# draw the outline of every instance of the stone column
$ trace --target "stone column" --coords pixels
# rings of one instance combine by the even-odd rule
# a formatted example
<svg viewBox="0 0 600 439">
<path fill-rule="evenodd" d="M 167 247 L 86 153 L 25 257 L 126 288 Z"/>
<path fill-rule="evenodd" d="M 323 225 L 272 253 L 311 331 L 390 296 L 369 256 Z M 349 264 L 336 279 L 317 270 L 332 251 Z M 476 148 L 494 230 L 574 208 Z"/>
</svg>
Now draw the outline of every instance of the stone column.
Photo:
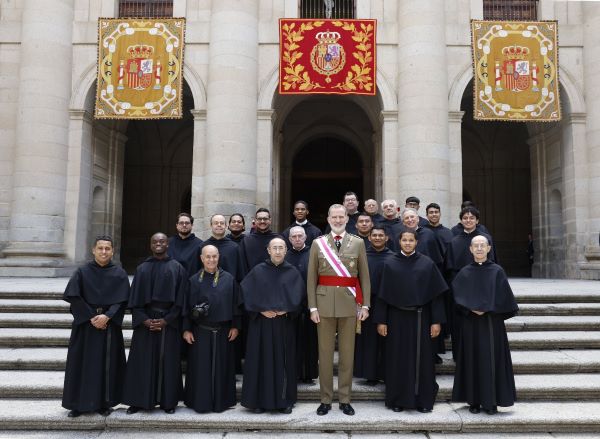
<svg viewBox="0 0 600 439">
<path fill-rule="evenodd" d="M 442 210 L 442 223 L 449 227 L 457 222 L 460 206 L 462 202 L 462 189 L 463 185 L 462 172 L 462 122 L 465 111 L 450 111 L 448 115 L 449 137 L 449 170 L 450 186 L 449 205 Z"/>
<path fill-rule="evenodd" d="M 449 145 L 448 128 L 448 89 L 446 51 L 444 0 L 402 0 L 398 5 L 398 135 L 398 203 L 403 206 L 405 197 L 412 195 L 419 196 L 423 207 L 420 213 L 424 216 L 424 206 L 430 202 L 438 202 L 442 208 L 442 212 L 449 211 L 450 192 Z"/>
<path fill-rule="evenodd" d="M 587 133 L 586 137 L 587 143 L 587 152 L 589 211 L 587 249 L 592 253 L 597 252 L 599 245 L 600 221 L 600 35 L 597 31 L 600 27 L 600 5 L 596 2 L 583 3 L 583 14 L 585 18 L 583 32 L 583 52 L 585 96 L 587 115 L 586 121 Z"/>
<path fill-rule="evenodd" d="M 208 222 L 204 211 L 205 185 L 204 167 L 206 158 L 206 110 L 193 109 L 191 112 L 194 118 L 193 154 L 192 175 L 192 186 L 191 213 L 196 219 L 194 226 L 194 233 L 198 236 L 204 236 L 204 233 L 208 231 Z"/>
<path fill-rule="evenodd" d="M 207 142 L 205 168 L 205 181 L 204 214 L 208 216 L 218 212 L 228 215 L 238 210 L 251 218 L 255 211 L 257 180 L 257 121 L 258 71 L 258 0 L 221 0 L 212 2 L 208 67 L 207 112 L 206 128 L 207 132 Z"/>
<path fill-rule="evenodd" d="M 8 246 L 3 253 L 9 257 L 40 257 L 44 261 L 53 256 L 62 256 L 64 252 L 65 204 L 70 119 L 68 109 L 71 90 L 73 0 L 25 0 L 22 14 L 21 61 L 18 82 L 19 94 L 12 204 Z"/>
</svg>

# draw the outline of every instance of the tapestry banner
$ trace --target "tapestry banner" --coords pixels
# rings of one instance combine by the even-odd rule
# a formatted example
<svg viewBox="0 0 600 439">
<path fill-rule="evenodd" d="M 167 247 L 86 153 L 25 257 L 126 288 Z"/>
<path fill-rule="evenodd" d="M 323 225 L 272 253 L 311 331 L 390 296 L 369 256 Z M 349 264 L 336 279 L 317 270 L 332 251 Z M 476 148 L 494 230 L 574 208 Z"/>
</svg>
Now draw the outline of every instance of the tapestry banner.
<svg viewBox="0 0 600 439">
<path fill-rule="evenodd" d="M 487 21 L 472 20 L 472 43 L 474 74 L 474 120 L 487 120 L 552 122 L 561 120 L 561 109 L 559 95 L 557 21 L 525 22 Z"/>
<path fill-rule="evenodd" d="M 345 20 L 323 19 L 279 19 L 280 43 L 279 94 L 353 94 L 376 95 L 376 20 L 359 20 L 349 19 Z"/>
<path fill-rule="evenodd" d="M 95 117 L 99 119 L 169 119 L 182 117 L 182 92 L 183 58 L 185 23 L 185 18 L 134 18 L 108 19 L 100 18 L 99 23 L 98 69 Z"/>
</svg>

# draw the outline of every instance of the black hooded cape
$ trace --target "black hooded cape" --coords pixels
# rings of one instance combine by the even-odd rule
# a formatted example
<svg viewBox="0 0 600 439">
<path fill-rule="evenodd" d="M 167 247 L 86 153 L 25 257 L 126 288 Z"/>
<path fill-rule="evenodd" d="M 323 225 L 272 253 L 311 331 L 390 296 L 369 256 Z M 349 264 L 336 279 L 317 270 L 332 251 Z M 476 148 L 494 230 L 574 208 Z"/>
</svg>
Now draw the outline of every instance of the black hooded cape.
<svg viewBox="0 0 600 439">
<path fill-rule="evenodd" d="M 187 273 L 188 277 L 197 272 L 201 268 L 201 263 L 199 258 L 200 254 L 200 248 L 203 241 L 195 236 L 192 232 L 186 239 L 183 239 L 177 234 L 169 238 L 168 255 L 177 261 L 183 266 Z"/>
<path fill-rule="evenodd" d="M 219 267 L 231 274 L 238 282 L 241 278 L 242 265 L 240 257 L 238 244 L 226 237 L 219 239 L 211 236 L 200 245 L 200 253 L 205 246 L 212 245 L 218 249 L 219 253 Z"/>
<path fill-rule="evenodd" d="M 69 342 L 63 391 L 62 406 L 70 410 L 86 412 L 112 407 L 120 403 L 122 399 L 122 390 L 126 364 L 122 330 L 122 323 L 126 304 L 129 297 L 129 281 L 126 272 L 119 266 L 110 263 L 103 267 L 92 261 L 77 269 L 70 279 L 62 298 L 71 304 L 70 310 L 74 318 Z M 110 319 L 105 330 L 96 329 L 90 322 L 93 317 L 100 314 L 107 315 Z"/>
</svg>

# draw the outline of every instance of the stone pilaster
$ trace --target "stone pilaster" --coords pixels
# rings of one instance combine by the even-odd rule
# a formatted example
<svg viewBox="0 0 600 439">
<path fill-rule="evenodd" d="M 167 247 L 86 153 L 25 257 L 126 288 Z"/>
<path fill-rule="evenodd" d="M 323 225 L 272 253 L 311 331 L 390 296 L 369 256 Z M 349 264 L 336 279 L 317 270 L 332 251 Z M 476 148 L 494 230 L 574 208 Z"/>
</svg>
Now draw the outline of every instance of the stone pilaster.
<svg viewBox="0 0 600 439">
<path fill-rule="evenodd" d="M 10 226 L 8 247 L 4 251 L 4 256 L 25 259 L 15 265 L 28 265 L 27 259 L 43 258 L 50 265 L 57 264 L 48 257 L 60 257 L 64 255 L 65 203 L 67 180 L 67 167 L 69 140 L 69 114 L 68 109 L 71 89 L 73 0 L 25 0 L 23 9 L 20 57 L 18 113 Z"/>
<path fill-rule="evenodd" d="M 434 201 L 440 204 L 444 213 L 448 213 L 450 198 L 450 159 L 448 125 L 448 89 L 446 53 L 444 0 L 404 0 L 398 3 L 398 100 L 399 104 L 398 117 L 398 184 L 399 197 L 398 202 L 401 206 L 407 196 L 414 195 L 419 197 L 423 206 Z"/>
<path fill-rule="evenodd" d="M 590 278 L 600 278 L 600 266 L 597 262 L 597 256 L 600 252 L 599 238 L 600 230 L 600 35 L 598 31 L 600 24 L 600 5 L 596 2 L 588 2 L 583 4 L 584 17 L 583 38 L 584 45 L 583 51 L 585 97 L 587 114 L 586 127 L 588 179 L 589 207 L 588 234 L 585 253 L 591 263 L 596 263 L 596 275 Z"/>
<path fill-rule="evenodd" d="M 212 3 L 209 55 L 208 63 L 207 118 L 206 122 L 207 142 L 205 168 L 204 215 L 208 216 L 218 212 L 228 215 L 238 210 L 249 217 L 253 216 L 255 209 L 257 181 L 257 120 L 258 70 L 258 0 L 220 0 Z"/>
</svg>

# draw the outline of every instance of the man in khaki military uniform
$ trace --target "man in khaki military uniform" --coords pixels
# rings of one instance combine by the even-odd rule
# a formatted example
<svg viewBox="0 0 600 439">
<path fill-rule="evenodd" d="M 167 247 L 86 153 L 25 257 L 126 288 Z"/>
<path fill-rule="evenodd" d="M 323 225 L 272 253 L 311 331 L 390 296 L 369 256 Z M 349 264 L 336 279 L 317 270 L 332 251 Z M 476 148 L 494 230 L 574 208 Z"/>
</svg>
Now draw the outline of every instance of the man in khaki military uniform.
<svg viewBox="0 0 600 439">
<path fill-rule="evenodd" d="M 336 332 L 338 336 L 339 362 L 338 385 L 339 408 L 347 415 L 354 415 L 354 410 L 350 404 L 353 369 L 355 334 L 357 317 L 362 321 L 368 318 L 370 302 L 370 281 L 365 246 L 361 238 L 346 232 L 345 228 L 348 221 L 346 209 L 341 204 L 334 204 L 329 209 L 327 219 L 332 232 L 316 239 L 311 246 L 307 278 L 307 289 L 308 303 L 311 313 L 311 319 L 317 324 L 319 351 L 319 372 L 321 403 L 317 411 L 317 415 L 326 415 L 330 409 L 333 396 L 333 360 Z M 354 288 L 358 299 L 351 293 L 349 286 Z"/>
</svg>

